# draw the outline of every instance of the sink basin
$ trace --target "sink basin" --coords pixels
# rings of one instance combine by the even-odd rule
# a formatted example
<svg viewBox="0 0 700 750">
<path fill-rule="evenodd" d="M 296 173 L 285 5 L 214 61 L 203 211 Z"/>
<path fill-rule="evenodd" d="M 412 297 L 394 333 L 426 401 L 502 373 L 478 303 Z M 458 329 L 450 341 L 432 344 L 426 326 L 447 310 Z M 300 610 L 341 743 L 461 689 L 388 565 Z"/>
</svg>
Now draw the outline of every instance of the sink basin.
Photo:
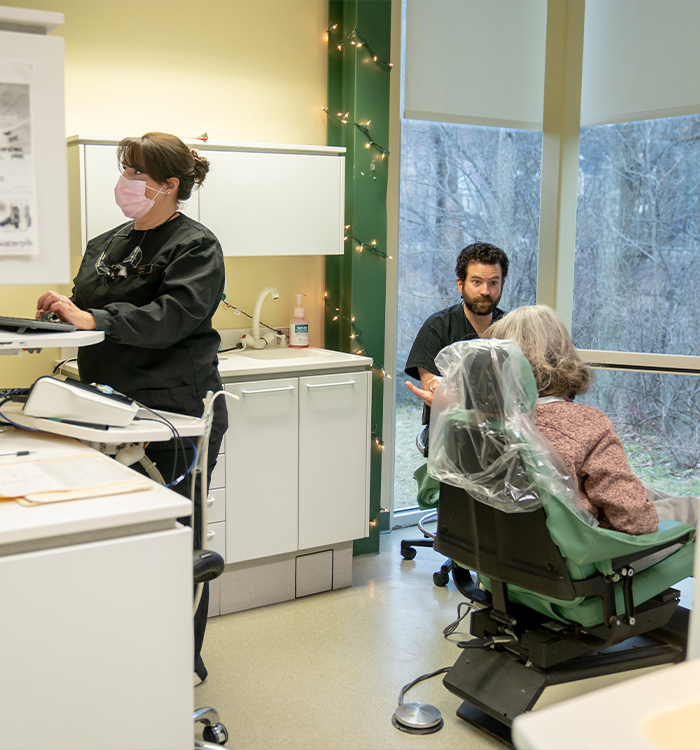
<svg viewBox="0 0 700 750">
<path fill-rule="evenodd" d="M 310 350 L 308 349 L 300 349 L 284 347 L 276 347 L 268 349 L 247 349 L 226 355 L 220 359 L 230 358 L 247 357 L 262 360 L 279 360 L 318 357 L 324 354 L 317 349 Z"/>
</svg>

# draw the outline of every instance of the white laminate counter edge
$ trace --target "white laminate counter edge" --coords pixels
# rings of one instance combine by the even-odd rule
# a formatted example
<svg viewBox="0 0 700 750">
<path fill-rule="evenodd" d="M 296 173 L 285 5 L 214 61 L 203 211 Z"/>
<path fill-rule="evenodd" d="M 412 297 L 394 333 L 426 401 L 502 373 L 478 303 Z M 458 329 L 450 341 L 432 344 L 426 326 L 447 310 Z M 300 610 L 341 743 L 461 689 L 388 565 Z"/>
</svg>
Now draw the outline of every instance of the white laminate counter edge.
<svg viewBox="0 0 700 750">
<path fill-rule="evenodd" d="M 109 529 L 144 526 L 162 522 L 175 522 L 176 518 L 190 515 L 191 502 L 171 490 L 154 483 L 151 490 L 30 507 L 24 507 L 13 501 L 0 502 L 0 546 L 13 545 L 26 541 L 83 534 L 88 542 L 91 533 L 102 534 Z M 73 440 L 44 434 L 37 434 L 16 429 L 0 433 L 0 453 L 11 451 L 30 450 L 35 452 L 25 459 L 11 458 L 0 458 L 5 463 L 35 460 L 38 456 L 49 457 L 86 451 L 86 446 Z"/>
<path fill-rule="evenodd" d="M 373 361 L 370 357 L 311 347 L 301 350 L 293 350 L 280 347 L 272 347 L 258 352 L 228 352 L 219 354 L 219 372 L 223 382 L 231 382 L 249 377 L 260 378 L 267 376 L 296 376 L 310 374 L 320 374 L 334 372 L 367 370 L 371 366 Z M 72 361 L 61 366 L 59 373 L 74 378 L 79 378 L 77 364 Z"/>
<path fill-rule="evenodd" d="M 71 347 L 89 346 L 101 342 L 104 338 L 104 331 L 85 331 L 38 333 L 28 333 L 20 334 L 0 330 L 0 353 L 20 352 L 24 350 L 33 351 L 44 348 Z"/>
<path fill-rule="evenodd" d="M 369 357 L 311 347 L 300 350 L 291 350 L 279 347 L 256 351 L 245 351 L 219 355 L 219 372 L 222 379 L 228 382 L 231 378 L 239 379 L 246 376 L 278 376 L 282 375 L 295 376 L 303 374 L 319 374 L 332 371 L 366 370 L 372 365 L 373 360 Z"/>
</svg>

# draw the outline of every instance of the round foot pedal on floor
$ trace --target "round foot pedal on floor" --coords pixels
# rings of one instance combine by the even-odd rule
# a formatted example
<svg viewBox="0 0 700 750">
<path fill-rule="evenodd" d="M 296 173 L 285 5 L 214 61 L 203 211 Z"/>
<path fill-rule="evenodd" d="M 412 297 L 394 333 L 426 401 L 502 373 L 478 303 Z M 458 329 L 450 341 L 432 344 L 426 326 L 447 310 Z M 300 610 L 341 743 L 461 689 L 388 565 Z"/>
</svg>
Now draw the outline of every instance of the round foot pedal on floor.
<svg viewBox="0 0 700 750">
<path fill-rule="evenodd" d="M 412 734 L 428 734 L 436 732 L 440 730 L 444 724 L 444 722 L 438 709 L 432 705 L 418 702 L 400 704 L 392 717 L 392 724 L 401 731 Z"/>
</svg>

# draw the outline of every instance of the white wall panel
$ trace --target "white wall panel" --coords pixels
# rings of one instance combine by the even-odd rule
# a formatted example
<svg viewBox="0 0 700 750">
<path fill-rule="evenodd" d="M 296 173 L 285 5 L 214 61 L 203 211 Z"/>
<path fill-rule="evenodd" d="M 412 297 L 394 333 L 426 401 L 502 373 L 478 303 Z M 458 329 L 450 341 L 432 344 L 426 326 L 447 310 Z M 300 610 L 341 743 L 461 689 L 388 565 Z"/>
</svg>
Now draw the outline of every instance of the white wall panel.
<svg viewBox="0 0 700 750">
<path fill-rule="evenodd" d="M 537 130 L 541 130 L 544 93 L 545 47 L 547 0 L 408 0 L 407 10 L 405 114 L 407 118 Z"/>
<path fill-rule="evenodd" d="M 700 2 L 696 0 L 586 0 L 581 106 L 581 125 L 586 126 L 700 113 Z"/>
</svg>

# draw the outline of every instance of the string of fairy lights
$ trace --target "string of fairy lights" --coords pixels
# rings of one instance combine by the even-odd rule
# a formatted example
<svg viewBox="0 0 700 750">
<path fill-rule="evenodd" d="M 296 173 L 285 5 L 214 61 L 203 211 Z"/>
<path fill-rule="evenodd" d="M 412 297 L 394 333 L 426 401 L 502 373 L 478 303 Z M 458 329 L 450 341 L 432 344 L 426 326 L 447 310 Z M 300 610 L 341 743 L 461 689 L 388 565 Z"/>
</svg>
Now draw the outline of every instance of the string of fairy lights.
<svg viewBox="0 0 700 750">
<path fill-rule="evenodd" d="M 371 243 L 366 243 L 351 233 L 351 225 L 346 225 L 345 228 L 344 240 L 347 241 L 349 240 L 355 243 L 355 248 L 358 252 L 362 252 L 366 250 L 379 256 L 393 261 L 393 256 L 390 255 L 385 251 L 379 248 L 376 239 L 372 240 Z"/>
<path fill-rule="evenodd" d="M 366 149 L 374 148 L 381 153 L 381 158 L 384 159 L 389 155 L 389 151 L 377 143 L 370 135 L 368 126 L 372 123 L 370 119 L 364 124 L 349 120 L 349 112 L 345 113 L 339 112 L 332 116 L 327 107 L 320 107 L 329 117 L 334 117 L 344 125 L 353 125 L 369 140 L 365 145 Z"/>
<path fill-rule="evenodd" d="M 347 37 L 340 39 L 333 33 L 339 28 L 337 23 L 329 27 L 326 33 L 326 41 L 332 42 L 337 46 L 338 50 L 342 51 L 344 46 L 348 44 L 358 49 L 364 46 L 375 63 L 381 68 L 387 70 L 394 68 L 392 63 L 381 58 L 373 52 L 366 40 L 359 33 L 355 27 Z"/>
<path fill-rule="evenodd" d="M 372 359 L 372 368 L 381 371 L 382 377 L 391 379 L 391 376 L 377 360 L 368 352 L 362 339 L 362 331 L 358 325 L 354 316 L 343 315 L 339 307 L 334 306 L 328 298 L 328 292 L 325 292 L 324 299 L 326 307 L 330 312 L 333 322 L 345 321 L 350 326 L 350 348 L 353 354 L 364 354 Z M 367 41 L 355 27 L 345 38 L 337 35 L 338 23 L 329 26 L 325 39 L 329 44 L 333 43 L 341 53 L 346 47 L 357 49 L 364 48 L 373 62 L 382 70 L 391 71 L 393 64 L 383 59 L 373 51 Z M 334 119 L 344 126 L 354 127 L 366 138 L 365 149 L 379 152 L 383 161 L 389 155 L 389 151 L 372 137 L 369 128 L 371 121 L 359 122 L 352 120 L 349 112 L 331 113 L 327 107 L 321 107 L 329 119 Z M 346 225 L 343 239 L 351 244 L 357 252 L 374 254 L 387 260 L 393 260 L 391 255 L 379 247 L 376 238 L 367 243 L 352 232 L 351 225 Z M 372 425 L 371 435 L 376 447 L 383 451 L 385 447 L 383 439 Z M 370 164 L 369 177 L 376 179 L 375 157 Z M 370 520 L 370 525 L 376 527 L 379 521 L 379 513 Z M 364 171 L 360 171 L 361 176 L 366 176 Z"/>
<path fill-rule="evenodd" d="M 382 377 L 392 380 L 391 376 L 384 368 L 367 350 L 362 339 L 362 331 L 357 324 L 354 316 L 345 316 L 338 307 L 334 307 L 328 298 L 328 292 L 324 293 L 324 301 L 327 309 L 330 309 L 332 316 L 332 322 L 343 320 L 349 323 L 351 332 L 349 338 L 351 342 L 352 353 L 358 355 L 364 354 L 372 359 L 372 368 L 381 371 Z M 375 431 L 373 426 L 371 433 L 374 442 L 382 451 L 385 448 L 383 440 Z M 360 348 L 355 348 L 358 344 Z"/>
</svg>

